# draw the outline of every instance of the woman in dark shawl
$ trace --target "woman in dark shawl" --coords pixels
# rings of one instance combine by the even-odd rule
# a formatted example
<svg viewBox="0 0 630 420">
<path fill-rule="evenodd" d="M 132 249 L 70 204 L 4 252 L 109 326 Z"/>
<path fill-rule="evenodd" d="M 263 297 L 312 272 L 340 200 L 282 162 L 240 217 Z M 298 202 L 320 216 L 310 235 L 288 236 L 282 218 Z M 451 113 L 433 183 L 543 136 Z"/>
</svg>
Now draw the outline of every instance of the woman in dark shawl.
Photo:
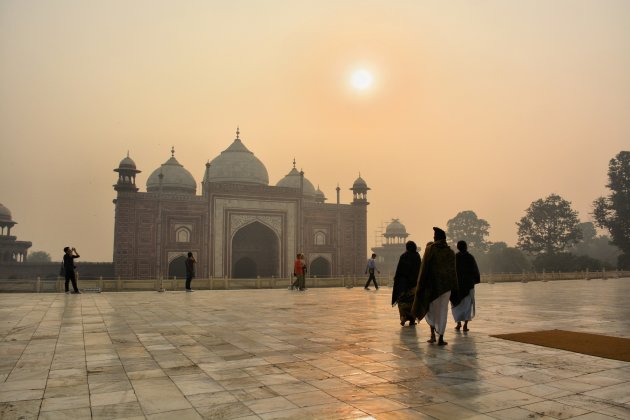
<svg viewBox="0 0 630 420">
<path fill-rule="evenodd" d="M 468 322 L 474 318 L 475 312 L 474 285 L 480 283 L 480 273 L 475 259 L 467 250 L 467 245 L 465 241 L 459 241 L 456 246 L 459 251 L 456 255 L 456 268 L 458 283 L 458 291 L 452 291 L 450 298 L 452 310 L 453 318 L 457 323 L 455 329 L 459 331 L 462 327 L 461 322 L 464 321 L 463 330 L 465 332 L 469 331 Z"/>
<path fill-rule="evenodd" d="M 418 275 L 420 270 L 421 260 L 416 244 L 412 241 L 406 242 L 406 252 L 400 256 L 394 277 L 394 283 L 392 295 L 392 306 L 398 304 L 401 325 L 404 326 L 405 322 L 409 320 L 409 325 L 415 325 L 415 319 L 411 312 L 411 308 L 413 303 Z"/>
</svg>

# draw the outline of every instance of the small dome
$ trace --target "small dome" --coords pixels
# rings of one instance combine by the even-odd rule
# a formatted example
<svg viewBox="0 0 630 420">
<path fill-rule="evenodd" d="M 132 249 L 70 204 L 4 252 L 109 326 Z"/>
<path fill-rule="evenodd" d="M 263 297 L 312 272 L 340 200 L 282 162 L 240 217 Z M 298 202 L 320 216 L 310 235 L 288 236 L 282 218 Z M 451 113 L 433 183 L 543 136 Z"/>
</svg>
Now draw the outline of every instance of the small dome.
<svg viewBox="0 0 630 420">
<path fill-rule="evenodd" d="M 315 193 L 316 198 L 323 202 L 324 201 L 326 200 L 325 194 L 320 190 L 319 185 Z"/>
<path fill-rule="evenodd" d="M 160 192 L 160 174 L 162 174 L 162 178 L 161 182 L 162 192 L 173 193 L 196 193 L 196 182 L 192 175 L 178 162 L 174 156 L 174 150 L 172 150 L 173 156 L 158 168 L 152 172 L 147 181 L 147 192 Z"/>
<path fill-rule="evenodd" d="M 354 182 L 352 188 L 354 190 L 364 189 L 365 190 L 369 189 L 365 181 L 359 174 L 359 176 Z"/>
<path fill-rule="evenodd" d="M 276 186 L 281 187 L 285 187 L 297 189 L 300 189 L 300 181 L 301 175 L 294 166 L 291 171 L 276 184 Z M 316 195 L 316 191 L 312 183 L 305 177 L 303 179 L 303 192 L 305 196 L 310 196 L 314 197 Z"/>
<path fill-rule="evenodd" d="M 399 219 L 392 219 L 391 223 L 387 225 L 385 233 L 385 236 L 408 236 L 405 226 L 401 223 L 400 224 Z"/>
<path fill-rule="evenodd" d="M 262 162 L 250 151 L 245 146 L 239 137 L 240 133 L 237 128 L 237 137 L 231 145 L 218 156 L 213 159 L 207 168 L 204 177 L 204 182 L 215 182 L 238 183 L 268 185 L 269 181 L 268 173 Z"/>
<path fill-rule="evenodd" d="M 0 222 L 12 222 L 12 218 L 10 210 L 6 207 L 4 205 L 0 204 Z"/>
<path fill-rule="evenodd" d="M 134 161 L 127 155 L 124 159 L 120 161 L 119 165 L 119 169 L 136 169 L 136 165 Z"/>
</svg>

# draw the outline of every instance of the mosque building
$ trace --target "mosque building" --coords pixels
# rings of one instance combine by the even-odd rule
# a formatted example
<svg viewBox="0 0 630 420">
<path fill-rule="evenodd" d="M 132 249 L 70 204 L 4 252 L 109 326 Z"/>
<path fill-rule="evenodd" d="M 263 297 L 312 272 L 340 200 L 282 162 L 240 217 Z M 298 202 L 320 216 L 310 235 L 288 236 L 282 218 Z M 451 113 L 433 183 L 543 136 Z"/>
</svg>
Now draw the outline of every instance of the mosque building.
<svg viewBox="0 0 630 420">
<path fill-rule="evenodd" d="M 13 226 L 17 224 L 12 218 L 11 212 L 8 208 L 1 204 L 0 205 L 0 263 L 11 263 L 15 262 L 20 263 L 26 262 L 27 258 L 28 250 L 32 245 L 32 243 L 28 241 L 18 241 L 16 236 L 11 236 L 11 230 Z"/>
<path fill-rule="evenodd" d="M 140 171 L 129 156 L 125 157 L 114 171 L 118 173 L 115 203 L 114 252 L 113 258 L 115 275 L 125 278 L 185 277 L 184 261 L 188 252 L 192 252 L 197 262 L 197 278 L 224 278 L 291 277 L 296 253 L 304 253 L 310 277 L 362 274 L 367 256 L 367 193 L 370 189 L 360 175 L 352 184 L 353 200 L 348 204 L 340 204 L 340 187 L 336 189 L 336 203 L 328 203 L 324 193 L 313 185 L 294 165 L 276 185 L 270 185 L 266 167 L 244 144 L 237 128 L 236 137 L 230 146 L 206 164 L 205 173 L 199 189 L 194 177 L 178 162 L 172 148 L 170 158 L 147 177 L 146 192 L 140 192 L 134 179 Z"/>
</svg>

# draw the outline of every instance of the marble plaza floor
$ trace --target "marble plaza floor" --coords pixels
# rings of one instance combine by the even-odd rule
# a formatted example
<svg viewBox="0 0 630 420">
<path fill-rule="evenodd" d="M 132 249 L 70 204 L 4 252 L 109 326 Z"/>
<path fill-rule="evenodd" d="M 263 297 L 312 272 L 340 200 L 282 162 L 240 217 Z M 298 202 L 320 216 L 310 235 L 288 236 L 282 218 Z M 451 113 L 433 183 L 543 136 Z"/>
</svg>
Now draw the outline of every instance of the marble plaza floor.
<svg viewBox="0 0 630 420">
<path fill-rule="evenodd" d="M 468 334 L 456 333 L 450 320 L 446 336 L 449 346 L 440 347 L 426 343 L 428 329 L 423 321 L 417 328 L 400 327 L 396 309 L 390 306 L 391 288 L 367 291 L 360 288 L 311 289 L 304 292 L 265 290 L 174 292 L 143 292 L 71 295 L 59 294 L 0 294 L 0 419 L 26 418 L 55 419 L 309 419 L 533 419 L 630 419 L 630 363 L 610 360 L 488 337 L 492 334 L 557 328 L 630 338 L 630 279 L 482 284 L 477 287 L 478 313 Z"/>
</svg>

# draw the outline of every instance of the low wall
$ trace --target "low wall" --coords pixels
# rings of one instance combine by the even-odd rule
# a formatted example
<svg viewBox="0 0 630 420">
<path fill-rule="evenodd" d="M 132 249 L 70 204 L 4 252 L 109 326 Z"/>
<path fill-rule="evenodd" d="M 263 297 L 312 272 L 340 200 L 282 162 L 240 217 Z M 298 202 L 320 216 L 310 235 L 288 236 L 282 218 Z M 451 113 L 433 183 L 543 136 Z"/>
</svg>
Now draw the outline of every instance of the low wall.
<svg viewBox="0 0 630 420">
<path fill-rule="evenodd" d="M 0 279 L 23 280 L 35 279 L 37 278 L 55 280 L 59 274 L 61 262 L 51 262 L 35 263 L 31 262 L 19 263 L 0 263 Z M 85 278 L 114 277 L 114 267 L 112 262 L 80 262 L 78 265 L 82 276 Z"/>
<path fill-rule="evenodd" d="M 149 279 L 145 280 L 108 278 L 84 279 L 79 277 L 79 289 L 90 291 L 100 290 L 106 292 L 131 291 L 184 290 L 185 279 Z M 630 277 L 630 271 L 610 271 L 592 272 L 557 273 L 549 272 L 537 273 L 533 272 L 517 274 L 504 273 L 482 274 L 481 279 L 482 283 L 519 282 L 591 279 L 624 278 Z M 209 279 L 194 279 L 192 284 L 194 289 L 203 290 L 273 289 L 287 289 L 294 279 L 281 278 L 234 279 L 224 278 L 211 278 Z M 0 292 L 32 292 L 39 293 L 64 291 L 64 278 L 58 277 L 54 279 L 39 278 L 31 279 L 0 279 Z M 307 277 L 306 282 L 307 288 L 331 287 L 364 287 L 366 276 L 361 276 L 318 277 Z M 385 276 L 379 276 L 377 280 L 381 286 L 388 286 L 392 284 L 392 278 Z"/>
<path fill-rule="evenodd" d="M 85 279 L 79 278 L 78 285 L 81 290 L 98 290 L 106 292 L 131 291 L 154 291 L 162 289 L 169 290 L 184 290 L 185 284 L 185 279 L 119 279 L 111 278 Z M 234 279 L 224 278 L 211 278 L 209 279 L 194 279 L 192 283 L 193 288 L 197 290 L 227 290 L 250 289 L 287 289 L 294 279 L 281 278 Z M 0 279 L 0 292 L 33 292 L 37 293 L 54 292 L 63 292 L 65 280 L 61 276 L 54 279 L 39 278 L 35 279 Z M 366 277 L 346 276 L 339 277 L 307 277 L 306 282 L 307 288 L 333 287 L 347 287 L 364 286 Z M 389 278 L 378 278 L 379 285 L 387 286 L 392 282 Z"/>
</svg>

